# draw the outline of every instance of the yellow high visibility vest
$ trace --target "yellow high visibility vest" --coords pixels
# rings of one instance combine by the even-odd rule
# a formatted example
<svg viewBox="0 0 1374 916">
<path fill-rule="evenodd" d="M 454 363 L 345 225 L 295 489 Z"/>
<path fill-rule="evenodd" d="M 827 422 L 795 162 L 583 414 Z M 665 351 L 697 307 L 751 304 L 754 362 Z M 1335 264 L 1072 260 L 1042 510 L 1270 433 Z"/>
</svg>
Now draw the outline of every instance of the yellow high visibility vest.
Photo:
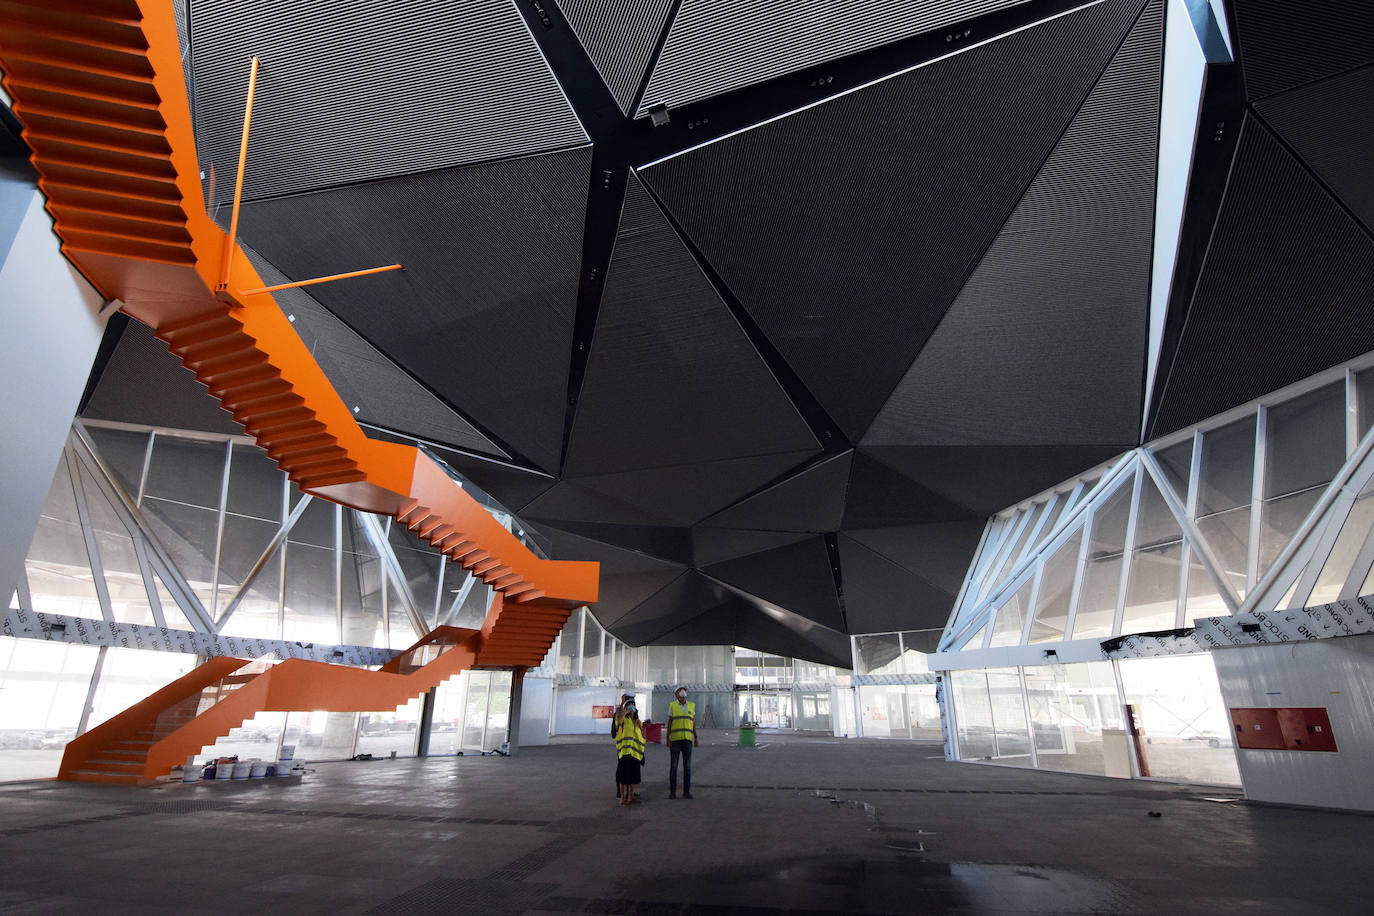
<svg viewBox="0 0 1374 916">
<path fill-rule="evenodd" d="M 621 728 L 616 741 L 619 758 L 632 757 L 643 764 L 644 758 L 645 739 L 641 728 L 635 721 L 627 716 L 622 721 Z"/>
<path fill-rule="evenodd" d="M 695 724 L 695 705 L 694 701 L 688 701 L 685 708 L 673 700 L 669 706 L 668 740 L 671 742 L 681 740 L 692 740 L 696 739 Z"/>
</svg>

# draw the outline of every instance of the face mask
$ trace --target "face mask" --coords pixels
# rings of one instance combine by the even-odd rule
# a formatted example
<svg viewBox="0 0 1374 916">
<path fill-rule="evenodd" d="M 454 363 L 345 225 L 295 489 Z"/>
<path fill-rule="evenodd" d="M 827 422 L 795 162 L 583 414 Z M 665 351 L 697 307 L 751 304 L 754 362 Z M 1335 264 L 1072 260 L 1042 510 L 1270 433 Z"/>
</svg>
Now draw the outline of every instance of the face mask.
<svg viewBox="0 0 1374 916">
<path fill-rule="evenodd" d="M 630 704 L 626 706 L 626 711 L 630 713 L 636 712 L 636 708 L 634 704 Z"/>
</svg>

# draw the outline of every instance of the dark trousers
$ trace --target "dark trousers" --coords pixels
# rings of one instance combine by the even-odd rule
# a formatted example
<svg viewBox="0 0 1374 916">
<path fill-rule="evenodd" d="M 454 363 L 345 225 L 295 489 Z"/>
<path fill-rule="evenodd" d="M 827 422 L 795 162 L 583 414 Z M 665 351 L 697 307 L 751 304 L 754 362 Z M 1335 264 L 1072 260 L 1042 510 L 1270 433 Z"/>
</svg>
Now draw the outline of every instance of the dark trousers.
<svg viewBox="0 0 1374 916">
<path fill-rule="evenodd" d="M 691 761 L 693 746 L 692 740 L 678 740 L 670 743 L 670 771 L 669 778 L 670 792 L 676 793 L 678 761 L 681 756 L 683 767 L 683 787 L 684 793 L 690 793 L 691 783 Z"/>
</svg>

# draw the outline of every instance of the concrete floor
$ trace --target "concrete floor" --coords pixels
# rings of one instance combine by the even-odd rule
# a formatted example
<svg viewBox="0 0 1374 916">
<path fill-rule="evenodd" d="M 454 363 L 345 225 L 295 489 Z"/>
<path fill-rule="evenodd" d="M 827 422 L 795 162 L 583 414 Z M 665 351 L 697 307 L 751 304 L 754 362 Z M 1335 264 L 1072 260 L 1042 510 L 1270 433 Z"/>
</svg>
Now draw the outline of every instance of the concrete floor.
<svg viewBox="0 0 1374 916">
<path fill-rule="evenodd" d="M 693 801 L 666 799 L 667 749 L 650 746 L 643 806 L 620 808 L 613 797 L 613 752 L 608 738 L 559 739 L 549 747 L 523 749 L 516 758 L 474 757 L 322 764 L 302 779 L 130 788 L 45 782 L 0 786 L 0 913 L 678 913 L 1166 913 L 1368 913 L 1374 877 L 1365 853 L 1374 846 L 1374 817 L 1207 801 L 1217 790 L 943 762 L 935 743 L 761 735 L 758 749 L 733 747 L 733 734 L 716 733 L 696 752 Z"/>
</svg>

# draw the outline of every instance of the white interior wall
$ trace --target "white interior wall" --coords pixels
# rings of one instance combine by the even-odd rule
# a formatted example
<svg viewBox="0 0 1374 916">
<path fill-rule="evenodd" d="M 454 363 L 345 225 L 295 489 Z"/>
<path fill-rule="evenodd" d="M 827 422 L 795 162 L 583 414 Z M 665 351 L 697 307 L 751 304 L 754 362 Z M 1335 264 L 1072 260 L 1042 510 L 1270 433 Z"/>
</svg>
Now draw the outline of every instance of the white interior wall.
<svg viewBox="0 0 1374 916">
<path fill-rule="evenodd" d="M 1213 652 L 1222 693 L 1228 708 L 1299 707 L 1327 707 L 1338 752 L 1236 749 L 1246 797 L 1258 801 L 1367 810 L 1374 810 L 1374 635 L 1365 635 L 1250 647 L 1219 649 Z"/>
<path fill-rule="evenodd" d="M 610 720 L 592 718 L 592 707 L 598 705 L 617 706 L 621 690 L 616 687 L 561 687 L 553 692 L 556 708 L 556 732 L 563 735 L 584 734 L 605 734 L 609 744 L 610 740 Z"/>
<path fill-rule="evenodd" d="M 33 533 L 103 333 L 106 318 L 99 315 L 103 299 L 62 256 L 41 193 L 30 191 L 21 222 L 0 270 L 0 387 L 6 394 L 0 402 L 0 468 L 0 510 L 6 523 L 0 527 L 0 591 L 7 602 L 23 569 Z M 11 208 L 18 200 L 11 187 L 3 205 Z"/>
</svg>

